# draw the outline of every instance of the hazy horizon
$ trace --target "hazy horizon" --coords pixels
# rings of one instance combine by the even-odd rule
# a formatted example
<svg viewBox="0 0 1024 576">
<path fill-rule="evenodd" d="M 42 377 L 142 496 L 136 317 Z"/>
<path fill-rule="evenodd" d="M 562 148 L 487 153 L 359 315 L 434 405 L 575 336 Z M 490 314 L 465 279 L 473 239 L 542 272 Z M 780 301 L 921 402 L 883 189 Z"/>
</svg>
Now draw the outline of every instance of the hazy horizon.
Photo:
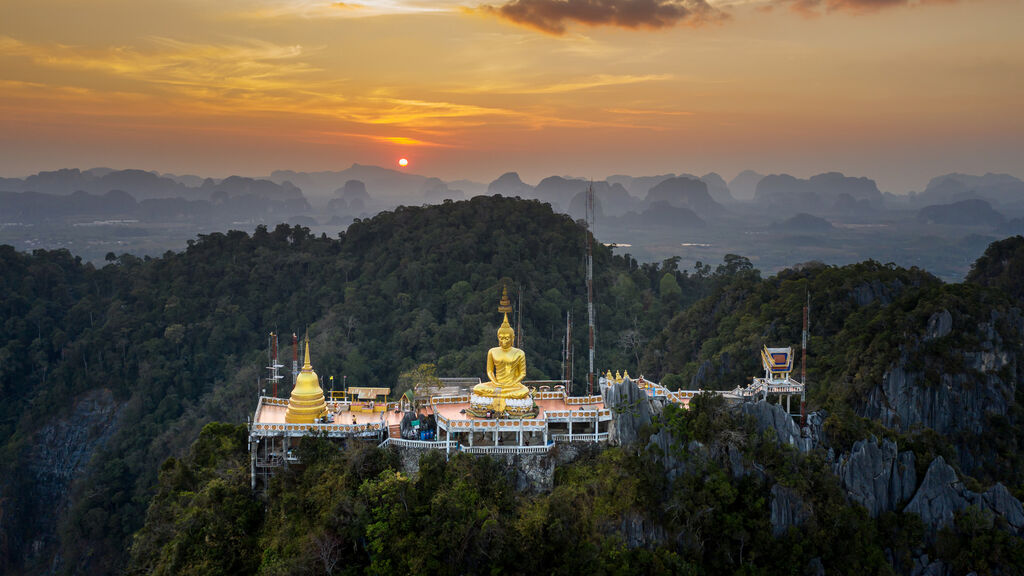
<svg viewBox="0 0 1024 576">
<path fill-rule="evenodd" d="M 340 3 L 316 0 L 231 0 L 215 4 L 185 0 L 164 2 L 48 0 L 0 5 L 0 110 L 0 172 L 23 175 L 68 166 L 142 167 L 168 173 L 264 175 L 277 168 L 308 172 L 341 169 L 355 163 L 388 167 L 406 156 L 411 173 L 487 182 L 510 170 L 531 183 L 554 173 L 598 179 L 611 174 L 716 173 L 731 176 L 744 169 L 803 177 L 829 171 L 872 178 L 884 192 L 920 191 L 932 176 L 954 172 L 1024 174 L 1024 44 L 1017 29 L 1024 16 L 1024 4 L 999 0 L 958 1 L 776 0 L 741 2 L 690 0 L 619 1 L 615 0 L 428 0 Z"/>
<path fill-rule="evenodd" d="M 517 173 L 525 184 L 535 187 L 543 179 L 554 176 L 570 179 L 592 180 L 596 182 L 604 181 L 615 176 L 627 176 L 636 178 L 657 176 L 672 173 L 676 175 L 687 173 L 699 177 L 711 173 L 716 173 L 728 183 L 744 171 L 752 169 L 744 169 L 734 173 L 725 173 L 714 170 L 695 170 L 691 171 L 667 170 L 649 173 L 612 172 L 600 177 L 592 177 L 585 175 L 558 173 L 543 174 L 532 178 L 524 176 L 524 172 L 511 168 L 486 179 L 480 180 L 464 177 L 443 178 L 429 173 L 421 173 L 408 168 L 351 163 L 346 166 L 307 171 L 284 167 L 275 168 L 258 173 L 233 173 L 211 174 L 194 171 L 178 171 L 160 170 L 144 167 L 99 165 L 90 167 L 72 166 L 57 167 L 24 174 L 0 174 L 0 178 L 14 178 L 23 179 L 42 172 L 54 172 L 67 169 L 77 169 L 84 173 L 93 170 L 137 170 L 164 175 L 172 175 L 177 177 L 192 176 L 222 180 L 232 176 L 237 176 L 258 179 L 269 179 L 274 172 L 287 171 L 311 173 L 322 172 L 341 172 L 356 165 L 379 168 L 423 178 L 438 178 L 446 182 L 469 181 L 485 186 L 507 173 Z M 875 181 L 880 191 L 900 195 L 924 191 L 930 179 L 954 173 L 950 171 L 927 176 L 919 186 L 901 191 L 886 190 L 871 174 L 860 174 L 842 173 L 848 177 L 867 178 Z M 843 172 L 836 170 L 822 170 L 805 173 L 797 173 L 782 171 L 763 171 L 753 170 L 763 175 L 786 174 L 801 179 L 807 179 L 813 176 L 829 172 Z M 1013 177 L 1021 179 L 1017 174 L 1003 172 Z M 968 174 L 974 176 L 984 176 L 986 173 Z"/>
</svg>

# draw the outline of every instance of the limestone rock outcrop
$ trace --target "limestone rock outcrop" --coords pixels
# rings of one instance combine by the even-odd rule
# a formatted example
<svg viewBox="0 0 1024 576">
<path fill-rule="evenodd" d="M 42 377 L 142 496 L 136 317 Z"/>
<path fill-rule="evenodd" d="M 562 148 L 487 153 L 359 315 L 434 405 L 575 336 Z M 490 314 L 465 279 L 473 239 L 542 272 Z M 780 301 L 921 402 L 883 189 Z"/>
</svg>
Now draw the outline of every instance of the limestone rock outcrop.
<svg viewBox="0 0 1024 576">
<path fill-rule="evenodd" d="M 974 506 L 1004 519 L 1015 533 L 1020 534 L 1024 528 L 1024 508 L 1019 500 L 1013 497 L 1002 484 L 997 484 L 980 494 L 967 489 L 957 476 L 955 471 L 940 455 L 931 463 L 921 484 L 913 498 L 904 509 L 904 513 L 914 513 L 921 517 L 923 524 L 933 532 L 952 523 L 956 514 L 969 506 Z"/>
<path fill-rule="evenodd" d="M 771 515 L 770 519 L 773 535 L 777 537 L 784 535 L 790 527 L 800 527 L 811 515 L 811 510 L 798 493 L 788 487 L 778 484 L 774 484 L 771 489 Z"/>
<path fill-rule="evenodd" d="M 755 420 L 758 433 L 768 430 L 774 430 L 779 442 L 791 445 L 801 452 L 808 452 L 815 446 L 812 437 L 803 437 L 800 428 L 791 416 L 782 406 L 763 401 L 742 403 L 739 408 L 743 415 L 752 416 Z"/>
<path fill-rule="evenodd" d="M 873 437 L 868 440 L 862 440 L 855 443 L 850 453 L 842 454 L 834 464 L 834 470 L 849 498 L 853 501 L 864 506 L 872 517 L 878 517 L 882 512 L 896 510 L 901 503 L 906 502 L 913 496 L 916 485 L 915 456 L 912 451 L 899 452 L 896 443 L 885 439 L 880 442 Z"/>
<path fill-rule="evenodd" d="M 641 390 L 633 380 L 626 378 L 622 382 L 604 388 L 603 393 L 604 405 L 611 411 L 612 417 L 609 428 L 609 444 L 615 446 L 623 446 L 633 444 L 639 440 L 639 433 L 642 428 L 650 425 L 655 411 L 647 394 Z"/>
</svg>

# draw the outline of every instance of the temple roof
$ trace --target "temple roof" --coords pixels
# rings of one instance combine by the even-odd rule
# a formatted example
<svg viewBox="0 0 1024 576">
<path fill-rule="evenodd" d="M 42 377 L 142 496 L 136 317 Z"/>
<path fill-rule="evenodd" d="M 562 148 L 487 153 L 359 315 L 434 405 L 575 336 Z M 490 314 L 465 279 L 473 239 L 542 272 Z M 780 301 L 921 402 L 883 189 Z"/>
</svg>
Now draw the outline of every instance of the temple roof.
<svg viewBox="0 0 1024 576">
<path fill-rule="evenodd" d="M 765 346 L 762 351 L 762 362 L 765 370 L 773 373 L 784 372 L 789 372 L 792 370 L 793 356 L 791 347 L 777 348 L 770 348 Z"/>
</svg>

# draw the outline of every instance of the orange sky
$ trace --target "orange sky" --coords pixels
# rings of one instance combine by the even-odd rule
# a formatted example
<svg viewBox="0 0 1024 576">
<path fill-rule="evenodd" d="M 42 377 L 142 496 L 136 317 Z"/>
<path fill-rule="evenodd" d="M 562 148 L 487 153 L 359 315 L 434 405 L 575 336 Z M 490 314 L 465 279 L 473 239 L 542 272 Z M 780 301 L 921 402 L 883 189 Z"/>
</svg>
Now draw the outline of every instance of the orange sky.
<svg viewBox="0 0 1024 576">
<path fill-rule="evenodd" d="M 485 182 L 514 169 L 529 183 L 554 174 L 600 179 L 614 173 L 719 172 L 728 179 L 744 168 L 806 176 L 831 169 L 875 178 L 884 191 L 921 190 L 929 177 L 948 172 L 1007 172 L 1024 178 L 1024 3 L 1011 0 L 942 1 L 860 0 L 713 2 L 666 0 L 514 0 L 510 3 L 465 1 L 165 0 L 39 0 L 0 3 L 0 176 L 21 176 L 53 168 L 106 166 L 209 175 L 265 175 L 274 169 L 321 170 L 345 168 L 354 162 L 392 167 L 404 155 L 412 172 L 449 179 L 469 178 Z"/>
</svg>

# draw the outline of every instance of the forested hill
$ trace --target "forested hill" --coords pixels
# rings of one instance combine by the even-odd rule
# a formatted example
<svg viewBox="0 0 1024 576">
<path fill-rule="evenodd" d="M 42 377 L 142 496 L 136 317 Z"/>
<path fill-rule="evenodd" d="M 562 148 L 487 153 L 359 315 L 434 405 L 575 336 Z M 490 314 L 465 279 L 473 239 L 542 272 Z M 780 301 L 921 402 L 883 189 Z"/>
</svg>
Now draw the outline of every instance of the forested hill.
<svg viewBox="0 0 1024 576">
<path fill-rule="evenodd" d="M 762 345 L 800 345 L 802 324 L 801 307 L 810 302 L 810 331 L 807 376 L 810 406 L 827 410 L 824 426 L 837 451 L 873 434 L 898 438 L 957 464 L 961 472 L 987 484 L 1002 481 L 1024 496 L 1024 306 L 1024 238 L 1019 236 L 993 243 L 976 262 L 965 283 L 945 284 L 921 269 L 903 269 L 871 261 L 839 268 L 813 263 L 785 270 L 767 280 L 745 271 L 715 286 L 711 295 L 672 319 L 663 331 L 650 340 L 641 363 L 644 373 L 672 388 L 730 389 L 760 370 L 757 352 Z"/>
<path fill-rule="evenodd" d="M 155 566 L 164 538 L 178 529 L 198 538 L 208 526 L 215 534 L 239 536 L 225 545 L 252 546 L 255 529 L 285 561 L 268 565 L 310 567 L 297 561 L 314 537 L 285 522 L 269 527 L 253 512 L 236 475 L 238 433 L 215 425 L 187 457 L 189 447 L 209 421 L 241 423 L 253 412 L 269 334 L 309 331 L 314 365 L 327 386 L 329 375 L 348 376 L 348 384 L 396 386 L 399 374 L 426 362 L 444 376 L 482 376 L 484 352 L 496 342 L 496 307 L 503 284 L 523 306 L 522 326 L 529 378 L 558 378 L 567 311 L 574 321 L 575 383 L 585 382 L 585 230 L 546 204 L 492 196 L 437 206 L 399 209 L 353 223 L 338 239 L 313 236 L 303 227 L 203 235 L 182 252 L 155 258 L 108 254 L 108 263 L 98 269 L 64 251 L 23 253 L 0 245 L 0 573 L 116 573 L 126 566 L 134 535 L 144 524 L 148 508 L 155 522 L 136 543 L 136 567 Z M 672 385 L 732 388 L 756 373 L 756 352 L 763 344 L 798 345 L 800 309 L 810 288 L 812 306 L 812 408 L 829 408 L 825 426 L 838 451 L 873 433 L 914 444 L 920 464 L 939 454 L 982 482 L 1002 481 L 1021 496 L 1020 237 L 992 245 L 965 283 L 947 286 L 921 270 L 904 270 L 871 262 L 840 268 L 809 264 L 763 280 L 744 257 L 729 255 L 716 267 L 697 262 L 692 272 L 679 270 L 678 258 L 642 265 L 594 242 L 599 370 L 642 370 Z M 375 453 L 323 457 L 322 466 L 289 481 L 315 489 L 324 486 L 316 474 L 344 484 L 321 504 L 392 513 L 394 497 L 417 496 L 415 512 L 373 541 L 344 541 L 382 570 L 399 558 L 379 552 L 394 541 L 396 553 L 414 559 L 425 513 L 453 512 L 447 523 L 493 528 L 493 538 L 528 536 L 545 552 L 519 570 L 557 565 L 573 573 L 572 558 L 587 558 L 595 571 L 641 563 L 687 571 L 705 561 L 729 573 L 751 557 L 748 537 L 712 557 L 622 550 L 638 523 L 664 516 L 666 534 L 727 535 L 732 521 L 770 555 L 776 544 L 764 536 L 767 485 L 755 479 L 729 480 L 719 472 L 686 476 L 683 484 L 668 484 L 657 464 L 635 454 L 612 452 L 590 465 L 564 471 L 555 495 L 526 503 L 506 493 L 498 472 L 481 463 L 434 464 L 435 477 L 419 479 L 414 491 Z M 883 538 L 878 525 L 861 522 L 836 489 L 818 476 L 824 465 L 767 452 L 784 473 L 824 489 L 822 527 L 834 520 L 877 546 Z M 729 439 L 745 427 L 712 408 L 660 424 L 696 440 L 710 440 L 729 421 Z M 459 571 L 481 572 L 491 550 L 507 555 L 511 567 L 522 553 L 467 534 Z M 627 532 L 609 539 L 573 540 L 580 531 L 614 525 Z M 728 501 L 694 526 L 683 527 L 703 502 Z M 684 489 L 698 499 L 645 500 L 649 495 Z M 407 571 L 431 571 L 446 561 L 438 552 Z M 169 558 L 168 574 L 211 557 Z M 385 521 L 365 513 L 347 528 L 354 532 Z M 294 518 L 294 507 L 307 504 L 286 498 L 275 513 Z M 226 569 L 247 573 L 258 564 L 253 557 Z M 460 502 L 487 499 L 493 506 L 455 508 Z M 210 523 L 237 512 L 240 525 Z M 838 541 L 823 532 L 815 543 L 832 546 Z M 984 443 L 976 458 L 964 447 Z M 197 551 L 176 540 L 181 555 Z"/>
<path fill-rule="evenodd" d="M 243 422 L 254 408 L 258 378 L 266 361 L 266 334 L 310 331 L 314 365 L 322 377 L 347 375 L 349 384 L 393 386 L 399 373 L 424 362 L 437 364 L 439 375 L 481 376 L 485 350 L 495 344 L 499 293 L 506 283 L 515 300 L 522 293 L 524 345 L 530 378 L 558 378 L 566 311 L 571 311 L 577 328 L 585 323 L 584 229 L 540 202 L 496 197 L 421 208 L 401 208 L 355 223 L 337 239 L 311 236 L 306 228 L 288 226 L 199 236 L 184 252 L 149 258 L 109 254 L 106 265 L 98 269 L 63 251 L 21 253 L 0 245 L 0 440 L 0 573 L 43 573 L 51 569 L 108 574 L 123 564 L 132 533 L 142 525 L 160 464 L 169 456 L 182 454 L 205 423 L 214 420 Z M 594 242 L 594 252 L 602 369 L 634 369 L 646 335 L 655 334 L 670 317 L 710 289 L 713 275 L 705 265 L 695 276 L 677 269 L 677 261 L 639 265 Z M 585 330 L 575 330 L 576 382 L 584 382 Z"/>
<path fill-rule="evenodd" d="M 307 437 L 297 451 L 303 464 L 274 477 L 265 503 L 252 498 L 248 484 L 244 426 L 219 423 L 207 424 L 186 456 L 165 461 L 145 524 L 133 541 L 128 573 L 383 574 L 565 574 L 808 575 L 841 574 L 970 576 L 1024 574 L 1024 509 L 1022 387 L 1024 320 L 1020 311 L 1024 238 L 1016 237 L 991 245 L 964 284 L 945 285 L 925 272 L 869 262 L 839 268 L 810 263 L 763 280 L 741 257 L 729 257 L 714 272 L 698 266 L 696 283 L 711 294 L 679 312 L 643 351 L 645 370 L 671 385 L 732 388 L 757 371 L 757 353 L 762 345 L 799 343 L 800 309 L 810 296 L 812 319 L 809 426 L 803 433 L 780 406 L 763 402 L 727 407 L 721 395 L 697 395 L 686 410 L 647 399 L 630 381 L 615 385 L 612 428 L 632 422 L 635 443 L 580 452 L 573 462 L 556 467 L 552 490 L 537 494 L 515 490 L 517 471 L 494 458 L 426 452 L 413 472 L 393 451 L 371 447 L 340 449 L 329 441 Z M 622 270 L 608 289 L 626 309 L 632 275 Z M 663 302 L 680 296 L 667 278 L 657 297 Z"/>
</svg>

